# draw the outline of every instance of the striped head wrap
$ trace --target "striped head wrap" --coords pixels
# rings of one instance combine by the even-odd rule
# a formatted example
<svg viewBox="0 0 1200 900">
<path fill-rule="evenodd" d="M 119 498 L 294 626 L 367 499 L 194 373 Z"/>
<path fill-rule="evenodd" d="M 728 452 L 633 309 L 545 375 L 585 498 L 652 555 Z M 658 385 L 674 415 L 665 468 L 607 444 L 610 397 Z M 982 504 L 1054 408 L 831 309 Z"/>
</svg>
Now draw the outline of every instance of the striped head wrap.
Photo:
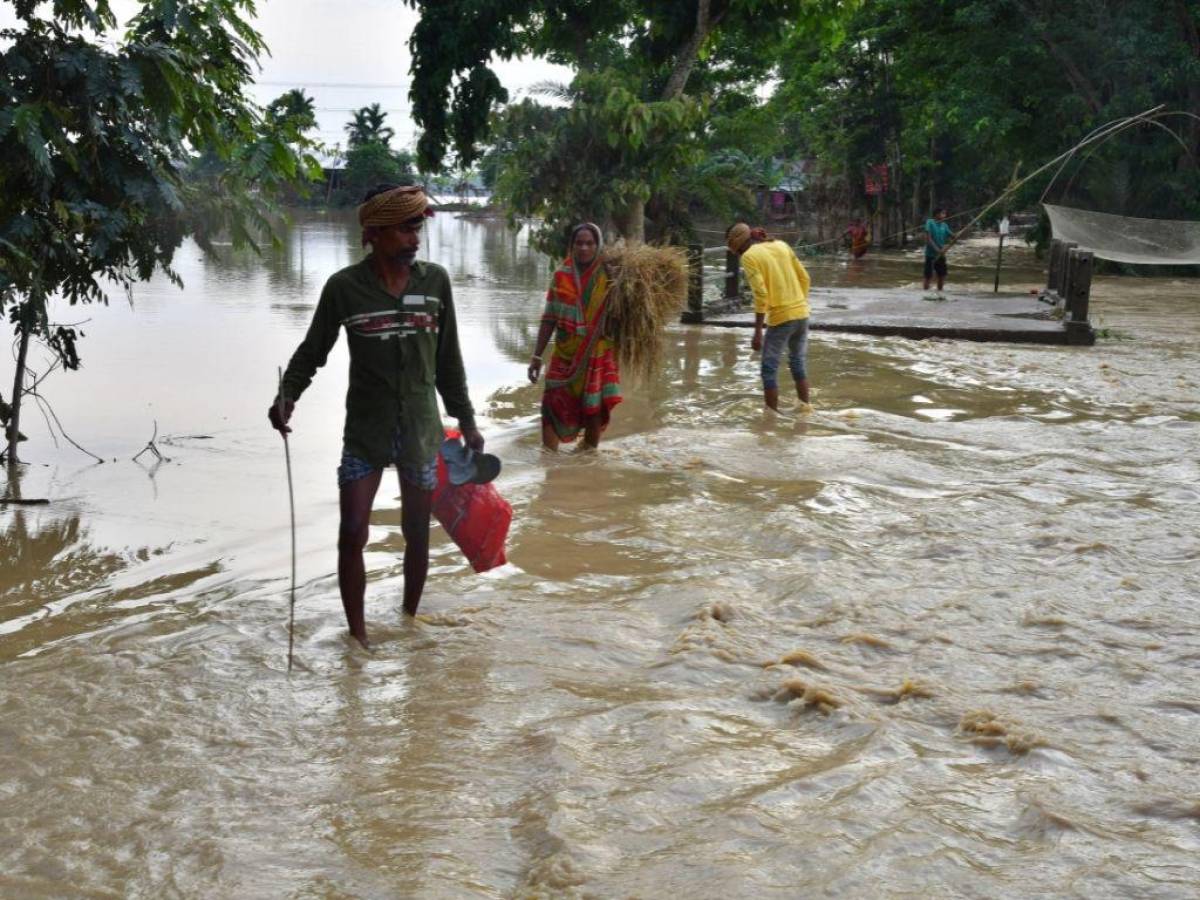
<svg viewBox="0 0 1200 900">
<path fill-rule="evenodd" d="M 731 227 L 727 232 L 726 239 L 727 246 L 730 251 L 736 254 L 743 252 L 749 244 L 751 239 L 751 231 L 750 226 L 742 222 L 738 222 Z"/>
<path fill-rule="evenodd" d="M 742 221 L 732 225 L 726 234 L 727 248 L 735 254 L 743 253 L 750 245 L 752 241 L 767 241 L 769 237 L 765 229 L 761 227 L 751 227 Z"/>
<path fill-rule="evenodd" d="M 357 208 L 358 221 L 363 228 L 394 225 L 432 214 L 427 196 L 419 186 L 401 186 L 375 195 L 363 203 Z"/>
</svg>

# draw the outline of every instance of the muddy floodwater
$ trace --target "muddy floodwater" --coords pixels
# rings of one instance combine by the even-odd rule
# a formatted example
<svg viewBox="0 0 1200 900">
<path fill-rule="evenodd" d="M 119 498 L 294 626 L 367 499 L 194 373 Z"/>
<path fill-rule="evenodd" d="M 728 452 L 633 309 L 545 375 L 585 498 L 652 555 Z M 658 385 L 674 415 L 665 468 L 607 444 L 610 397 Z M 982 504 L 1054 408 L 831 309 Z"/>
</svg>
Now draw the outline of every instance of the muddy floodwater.
<svg viewBox="0 0 1200 900">
<path fill-rule="evenodd" d="M 298 523 L 296 670 L 286 673 L 290 545 L 283 447 L 264 417 L 277 374 L 306 328 L 324 277 L 360 257 L 356 232 L 335 216 L 301 219 L 270 258 L 205 260 L 193 246 L 179 252 L 182 292 L 160 278 L 106 307 L 59 310 L 59 321 L 83 322 L 82 371 L 52 374 L 39 389 L 72 438 L 107 461 L 98 464 L 50 432 L 35 406 L 26 407 L 22 494 L 52 503 L 0 511 L 0 897 L 1081 897 L 1197 897 L 1200 880 L 1200 284 L 1189 280 L 1098 277 L 1093 294 L 1096 348 L 926 342 L 815 333 L 810 350 L 814 411 L 764 414 L 748 330 L 673 328 L 660 379 L 627 388 L 599 453 L 546 455 L 538 448 L 538 388 L 523 379 L 550 270 L 519 230 L 446 214 L 434 219 L 421 253 L 452 272 L 471 390 L 489 447 L 505 460 L 499 488 L 514 506 L 508 566 L 476 576 L 439 528 L 420 621 L 403 619 L 399 490 L 389 475 L 377 499 L 367 552 L 370 655 L 347 643 L 335 579 L 336 469 L 346 376 L 344 340 L 298 405 L 291 444 Z M 812 262 L 813 283 L 920 287 L 920 257 L 897 255 Z M 950 285 L 991 288 L 993 252 L 980 244 L 951 253 Z M 1028 290 L 1044 278 L 1026 250 L 1006 250 L 1005 288 Z M 165 461 L 132 460 L 155 431 Z"/>
</svg>

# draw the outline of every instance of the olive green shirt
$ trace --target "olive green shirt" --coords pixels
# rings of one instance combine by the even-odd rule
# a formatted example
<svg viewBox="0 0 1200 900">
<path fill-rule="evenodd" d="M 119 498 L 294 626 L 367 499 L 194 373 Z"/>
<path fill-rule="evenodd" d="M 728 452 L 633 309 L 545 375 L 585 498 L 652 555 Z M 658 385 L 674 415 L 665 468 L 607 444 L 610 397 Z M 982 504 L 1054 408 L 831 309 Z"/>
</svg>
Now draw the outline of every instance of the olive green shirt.
<svg viewBox="0 0 1200 900">
<path fill-rule="evenodd" d="M 284 397 L 296 401 L 310 384 L 317 369 L 324 365 L 343 325 L 347 334 L 350 362 L 343 450 L 379 468 L 391 463 L 393 438 L 399 424 L 402 437 L 401 465 L 413 467 L 433 462 L 444 435 L 435 390 L 442 395 L 448 414 L 456 418 L 463 429 L 475 427 L 461 355 L 449 276 L 443 268 L 430 262 L 414 262 L 404 295 L 398 299 L 387 292 L 371 269 L 368 258 L 335 273 L 326 282 L 306 336 L 293 355 L 283 377 Z"/>
</svg>

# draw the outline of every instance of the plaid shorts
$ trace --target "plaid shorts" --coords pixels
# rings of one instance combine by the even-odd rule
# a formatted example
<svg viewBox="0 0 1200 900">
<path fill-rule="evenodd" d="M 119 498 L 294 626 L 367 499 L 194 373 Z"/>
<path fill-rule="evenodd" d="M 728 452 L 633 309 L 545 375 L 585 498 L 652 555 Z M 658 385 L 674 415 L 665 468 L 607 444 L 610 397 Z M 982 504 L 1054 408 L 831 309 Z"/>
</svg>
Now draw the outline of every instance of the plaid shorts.
<svg viewBox="0 0 1200 900">
<path fill-rule="evenodd" d="M 400 478 L 421 489 L 432 490 L 437 487 L 437 458 L 424 465 L 413 467 L 400 464 L 403 435 L 398 427 L 393 438 L 391 459 L 390 464 L 396 465 Z M 337 470 L 337 480 L 339 489 L 354 481 L 359 480 L 380 469 L 343 449 L 341 460 Z"/>
</svg>

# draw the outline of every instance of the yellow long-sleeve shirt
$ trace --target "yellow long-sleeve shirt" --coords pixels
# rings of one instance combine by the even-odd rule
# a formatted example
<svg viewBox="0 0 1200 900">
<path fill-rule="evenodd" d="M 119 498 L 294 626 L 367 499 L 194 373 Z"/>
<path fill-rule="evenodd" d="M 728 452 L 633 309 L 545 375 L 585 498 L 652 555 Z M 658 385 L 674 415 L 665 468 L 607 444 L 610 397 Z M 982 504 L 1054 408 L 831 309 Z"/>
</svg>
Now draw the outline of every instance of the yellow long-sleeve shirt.
<svg viewBox="0 0 1200 900">
<path fill-rule="evenodd" d="M 767 326 L 774 326 L 798 319 L 808 318 L 810 314 L 808 299 L 811 281 L 809 275 L 789 245 L 783 241 L 773 240 L 754 244 L 742 254 L 741 261 L 744 272 L 753 292 L 755 313 L 764 314 Z"/>
</svg>

